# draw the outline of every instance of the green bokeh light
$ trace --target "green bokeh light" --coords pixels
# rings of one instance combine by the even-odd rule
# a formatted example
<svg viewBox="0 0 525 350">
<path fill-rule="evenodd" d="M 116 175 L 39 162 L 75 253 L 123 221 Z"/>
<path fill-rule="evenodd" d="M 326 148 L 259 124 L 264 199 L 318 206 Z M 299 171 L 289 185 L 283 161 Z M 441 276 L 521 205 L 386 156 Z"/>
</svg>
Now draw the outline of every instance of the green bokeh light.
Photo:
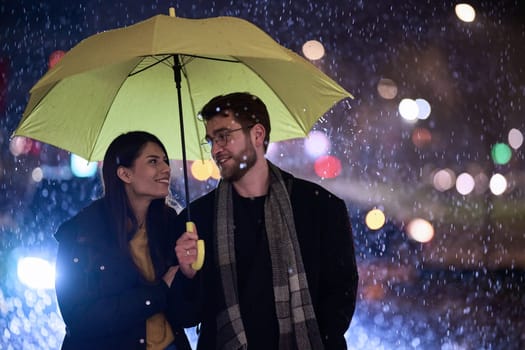
<svg viewBox="0 0 525 350">
<path fill-rule="evenodd" d="M 501 143 L 496 143 L 492 148 L 491 154 L 493 159 L 494 163 L 501 165 L 503 165 L 509 162 L 511 158 L 512 154 L 512 152 L 510 148 L 507 144 Z"/>
</svg>

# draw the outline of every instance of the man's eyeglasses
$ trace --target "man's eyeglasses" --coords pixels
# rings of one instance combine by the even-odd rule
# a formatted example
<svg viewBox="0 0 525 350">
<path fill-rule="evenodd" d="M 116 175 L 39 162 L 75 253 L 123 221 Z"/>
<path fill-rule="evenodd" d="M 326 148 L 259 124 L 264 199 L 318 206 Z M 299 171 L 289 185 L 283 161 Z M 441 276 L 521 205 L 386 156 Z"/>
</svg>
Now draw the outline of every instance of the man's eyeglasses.
<svg viewBox="0 0 525 350">
<path fill-rule="evenodd" d="M 255 124 L 253 124 L 248 126 L 242 127 L 235 129 L 228 129 L 222 130 L 218 132 L 212 137 L 206 137 L 201 144 L 206 151 L 211 151 L 214 144 L 220 147 L 223 147 L 229 142 L 231 133 L 242 130 L 248 130 L 252 128 Z"/>
</svg>

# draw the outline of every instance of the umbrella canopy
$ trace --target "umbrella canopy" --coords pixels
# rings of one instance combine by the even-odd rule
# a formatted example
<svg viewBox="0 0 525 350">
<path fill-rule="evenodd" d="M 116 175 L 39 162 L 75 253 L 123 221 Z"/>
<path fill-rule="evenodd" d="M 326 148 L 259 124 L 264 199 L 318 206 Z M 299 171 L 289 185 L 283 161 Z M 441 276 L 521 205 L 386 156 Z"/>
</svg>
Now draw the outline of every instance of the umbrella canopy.
<svg viewBox="0 0 525 350">
<path fill-rule="evenodd" d="M 103 32 L 87 38 L 74 47 L 50 70 L 44 75 L 30 91 L 30 99 L 14 135 L 25 136 L 62 148 L 89 160 L 101 160 L 110 142 L 121 133 L 133 130 L 149 131 L 159 137 L 166 146 L 170 159 L 204 159 L 200 145 L 204 135 L 204 125 L 197 118 L 198 110 L 209 100 L 217 95 L 238 91 L 250 92 L 261 98 L 267 106 L 271 117 L 272 129 L 271 142 L 305 136 L 319 117 L 340 100 L 352 96 L 326 75 L 300 56 L 280 45 L 256 26 L 242 19 L 230 17 L 220 17 L 204 19 L 186 19 L 173 16 L 158 15 L 128 27 Z M 181 153 L 181 121 L 178 113 L 179 109 L 183 121 L 187 155 Z M 174 81 L 174 73 L 182 72 L 179 90 Z"/>
</svg>

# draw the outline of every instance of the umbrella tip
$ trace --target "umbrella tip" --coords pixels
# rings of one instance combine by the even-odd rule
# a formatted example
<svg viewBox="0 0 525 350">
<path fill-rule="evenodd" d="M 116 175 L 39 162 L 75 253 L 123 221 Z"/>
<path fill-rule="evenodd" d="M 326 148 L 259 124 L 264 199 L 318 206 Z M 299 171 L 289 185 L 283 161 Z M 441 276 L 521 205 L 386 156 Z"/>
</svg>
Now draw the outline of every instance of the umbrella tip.
<svg viewBox="0 0 525 350">
<path fill-rule="evenodd" d="M 172 17 L 176 17 L 175 10 L 175 8 L 174 7 L 170 7 L 169 10 L 169 16 Z"/>
</svg>

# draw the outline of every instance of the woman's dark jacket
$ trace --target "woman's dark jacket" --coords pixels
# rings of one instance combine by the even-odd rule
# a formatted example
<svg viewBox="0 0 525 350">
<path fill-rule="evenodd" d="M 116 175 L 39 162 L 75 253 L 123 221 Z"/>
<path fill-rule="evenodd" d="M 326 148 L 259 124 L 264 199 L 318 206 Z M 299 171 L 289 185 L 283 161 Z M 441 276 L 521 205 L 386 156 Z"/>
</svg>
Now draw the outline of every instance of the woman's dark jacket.
<svg viewBox="0 0 525 350">
<path fill-rule="evenodd" d="M 285 182 L 289 188 L 296 230 L 313 305 L 325 349 L 347 349 L 344 335 L 349 326 L 355 309 L 358 277 L 352 234 L 346 205 L 342 200 L 316 184 L 296 178 L 281 170 Z M 177 291 L 176 306 L 178 321 L 186 327 L 191 327 L 201 322 L 200 335 L 198 345 L 199 350 L 215 349 L 216 333 L 216 314 L 224 304 L 224 300 L 217 300 L 221 294 L 218 290 L 220 286 L 220 279 L 214 252 L 214 218 L 215 190 L 191 203 L 191 214 L 200 238 L 205 240 L 205 260 L 203 268 L 192 280 L 188 279 L 179 271 L 175 278 L 173 287 Z M 177 218 L 177 231 L 184 230 L 184 211 Z"/>
<path fill-rule="evenodd" d="M 145 280 L 133 261 L 128 249 L 124 250 L 118 247 L 116 235 L 110 227 L 109 216 L 103 199 L 95 202 L 83 210 L 77 215 L 60 226 L 55 236 L 59 244 L 56 265 L 56 291 L 59 307 L 66 326 L 66 335 L 61 349 L 89 350 L 98 349 L 146 349 L 146 321 L 150 316 L 162 312 L 168 317 L 167 311 L 170 289 L 162 279 L 169 266 L 176 264 L 173 253 L 174 233 L 172 224 L 176 215 L 175 211 L 167 206 L 164 213 L 160 213 L 158 222 L 148 223 L 147 231 L 151 257 L 156 275 L 155 283 Z M 178 350 L 191 349 L 183 329 L 175 327 L 170 319 Z"/>
</svg>

